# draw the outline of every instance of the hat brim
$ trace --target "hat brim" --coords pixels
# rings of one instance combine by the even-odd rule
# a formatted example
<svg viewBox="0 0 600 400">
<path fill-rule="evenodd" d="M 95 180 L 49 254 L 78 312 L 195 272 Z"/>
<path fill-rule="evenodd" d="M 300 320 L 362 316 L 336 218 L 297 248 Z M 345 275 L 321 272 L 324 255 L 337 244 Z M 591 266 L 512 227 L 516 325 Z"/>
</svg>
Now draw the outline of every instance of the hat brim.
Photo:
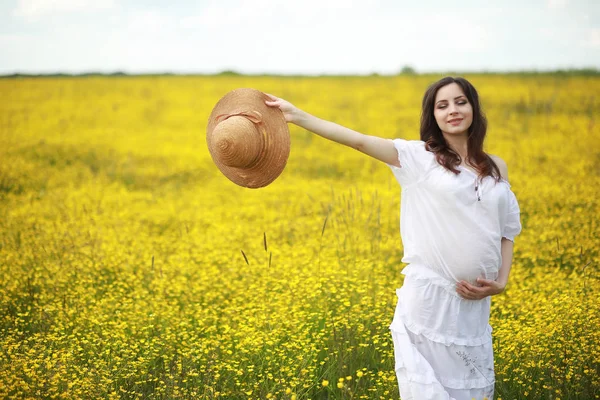
<svg viewBox="0 0 600 400">
<path fill-rule="evenodd" d="M 267 95 L 255 89 L 247 88 L 240 88 L 230 92 L 220 99 L 211 112 L 208 122 L 206 139 L 209 151 L 214 162 L 222 173 L 230 180 L 240 186 L 251 188 L 260 188 L 268 185 L 280 175 L 285 167 L 290 153 L 290 136 L 288 127 L 283 114 L 279 108 L 266 106 L 265 101 L 270 100 Z M 225 115 L 229 115 L 241 113 L 255 113 L 256 111 L 261 115 L 261 121 L 255 124 L 256 128 L 263 137 L 264 147 L 257 161 L 250 168 L 237 168 L 226 165 L 217 157 L 213 135 L 213 131 L 220 121 L 218 117 Z"/>
</svg>

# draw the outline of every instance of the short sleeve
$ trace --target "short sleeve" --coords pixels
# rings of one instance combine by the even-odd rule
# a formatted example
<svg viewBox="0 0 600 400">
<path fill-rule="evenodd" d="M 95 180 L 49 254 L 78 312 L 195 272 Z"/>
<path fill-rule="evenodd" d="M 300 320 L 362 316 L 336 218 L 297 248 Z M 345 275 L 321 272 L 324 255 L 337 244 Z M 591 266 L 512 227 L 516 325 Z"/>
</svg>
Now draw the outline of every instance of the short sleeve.
<svg viewBox="0 0 600 400">
<path fill-rule="evenodd" d="M 430 152 L 426 150 L 424 141 L 412 140 L 394 139 L 393 142 L 398 154 L 398 158 L 401 168 L 390 164 L 386 164 L 391 168 L 394 175 L 400 185 L 404 187 L 416 182 L 424 175 L 427 168 L 433 159 L 434 155 Z"/>
<path fill-rule="evenodd" d="M 502 237 L 503 237 L 514 242 L 515 237 L 520 234 L 522 228 L 520 220 L 520 208 L 516 197 L 513 192 L 509 190 L 509 199 L 508 203 L 507 212 L 504 225 L 502 231 Z"/>
</svg>

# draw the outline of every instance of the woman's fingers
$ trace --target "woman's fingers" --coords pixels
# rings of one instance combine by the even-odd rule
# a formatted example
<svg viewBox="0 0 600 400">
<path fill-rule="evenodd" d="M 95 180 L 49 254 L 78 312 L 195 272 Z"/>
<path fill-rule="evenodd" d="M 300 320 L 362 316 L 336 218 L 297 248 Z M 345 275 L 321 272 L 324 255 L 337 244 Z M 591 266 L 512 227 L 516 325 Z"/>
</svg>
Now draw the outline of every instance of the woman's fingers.
<svg viewBox="0 0 600 400">
<path fill-rule="evenodd" d="M 478 300 L 483 298 L 488 295 L 484 289 L 476 287 L 465 281 L 460 281 L 457 285 L 457 293 L 466 299 L 473 300 Z"/>
<path fill-rule="evenodd" d="M 477 281 L 480 284 L 486 286 L 494 286 L 492 285 L 497 282 L 494 281 L 482 278 L 478 278 Z"/>
<path fill-rule="evenodd" d="M 505 288 L 501 286 L 497 281 L 480 278 L 478 278 L 477 281 L 483 288 L 486 288 L 491 295 L 499 294 L 503 292 Z"/>
<path fill-rule="evenodd" d="M 474 295 L 464 292 L 459 292 L 459 295 L 463 298 L 469 300 L 478 300 L 479 298 Z"/>
<path fill-rule="evenodd" d="M 268 93 L 264 93 L 269 99 L 270 100 L 265 100 L 265 104 L 268 106 L 273 107 L 279 107 L 279 101 L 280 99 L 275 96 Z"/>
<path fill-rule="evenodd" d="M 297 108 L 287 101 L 270 94 L 266 93 L 264 94 L 271 100 L 265 100 L 265 104 L 270 107 L 278 108 L 283 114 L 286 122 L 296 123 L 294 121 L 295 116 L 298 112 Z"/>
<path fill-rule="evenodd" d="M 475 294 L 479 294 L 480 292 L 480 288 L 476 287 L 469 283 L 465 281 L 461 281 L 460 283 L 465 290 L 470 293 Z"/>
<path fill-rule="evenodd" d="M 473 294 L 468 291 L 464 286 L 462 283 L 458 283 L 456 287 L 456 290 L 458 294 L 462 297 L 466 299 L 473 300 L 474 298 Z"/>
</svg>

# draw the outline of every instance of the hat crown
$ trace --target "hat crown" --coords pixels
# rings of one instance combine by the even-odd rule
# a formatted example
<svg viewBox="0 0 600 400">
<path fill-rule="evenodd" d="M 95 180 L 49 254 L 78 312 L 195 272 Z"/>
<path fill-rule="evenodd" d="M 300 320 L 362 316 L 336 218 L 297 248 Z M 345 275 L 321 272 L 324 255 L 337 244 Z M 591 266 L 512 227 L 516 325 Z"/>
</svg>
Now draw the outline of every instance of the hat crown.
<svg viewBox="0 0 600 400">
<path fill-rule="evenodd" d="M 252 166 L 260 156 L 263 148 L 263 143 L 262 136 L 258 130 L 256 125 L 246 117 L 237 115 L 238 116 L 232 116 L 220 122 L 213 131 L 216 156 L 224 164 L 230 167 L 241 168 L 248 168 Z"/>
</svg>

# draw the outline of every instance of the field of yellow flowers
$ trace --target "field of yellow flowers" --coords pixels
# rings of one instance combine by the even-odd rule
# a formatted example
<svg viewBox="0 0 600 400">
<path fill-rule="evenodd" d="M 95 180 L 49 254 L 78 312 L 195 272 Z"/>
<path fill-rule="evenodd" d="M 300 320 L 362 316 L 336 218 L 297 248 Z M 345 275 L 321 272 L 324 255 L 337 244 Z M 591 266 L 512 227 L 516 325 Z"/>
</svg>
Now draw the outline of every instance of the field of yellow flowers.
<svg viewBox="0 0 600 400">
<path fill-rule="evenodd" d="M 221 174 L 210 159 L 204 136 L 208 115 L 220 97 L 233 88 L 252 87 L 284 98 L 312 113 L 372 135 L 417 139 L 421 97 L 428 85 L 442 76 L 356 77 L 149 77 L 0 79 L 0 282 L 0 398 L 175 399 L 398 399 L 389 326 L 396 302 L 395 289 L 402 285 L 399 222 L 400 189 L 388 167 L 349 148 L 334 144 L 291 125 L 292 151 L 285 171 L 271 186 L 256 190 L 237 187 Z M 516 240 L 513 269 L 507 291 L 493 298 L 492 321 L 496 359 L 496 399 L 600 399 L 600 77 L 545 75 L 466 75 L 479 90 L 490 125 L 485 149 L 508 162 L 510 182 L 521 204 L 523 232 Z"/>
</svg>

